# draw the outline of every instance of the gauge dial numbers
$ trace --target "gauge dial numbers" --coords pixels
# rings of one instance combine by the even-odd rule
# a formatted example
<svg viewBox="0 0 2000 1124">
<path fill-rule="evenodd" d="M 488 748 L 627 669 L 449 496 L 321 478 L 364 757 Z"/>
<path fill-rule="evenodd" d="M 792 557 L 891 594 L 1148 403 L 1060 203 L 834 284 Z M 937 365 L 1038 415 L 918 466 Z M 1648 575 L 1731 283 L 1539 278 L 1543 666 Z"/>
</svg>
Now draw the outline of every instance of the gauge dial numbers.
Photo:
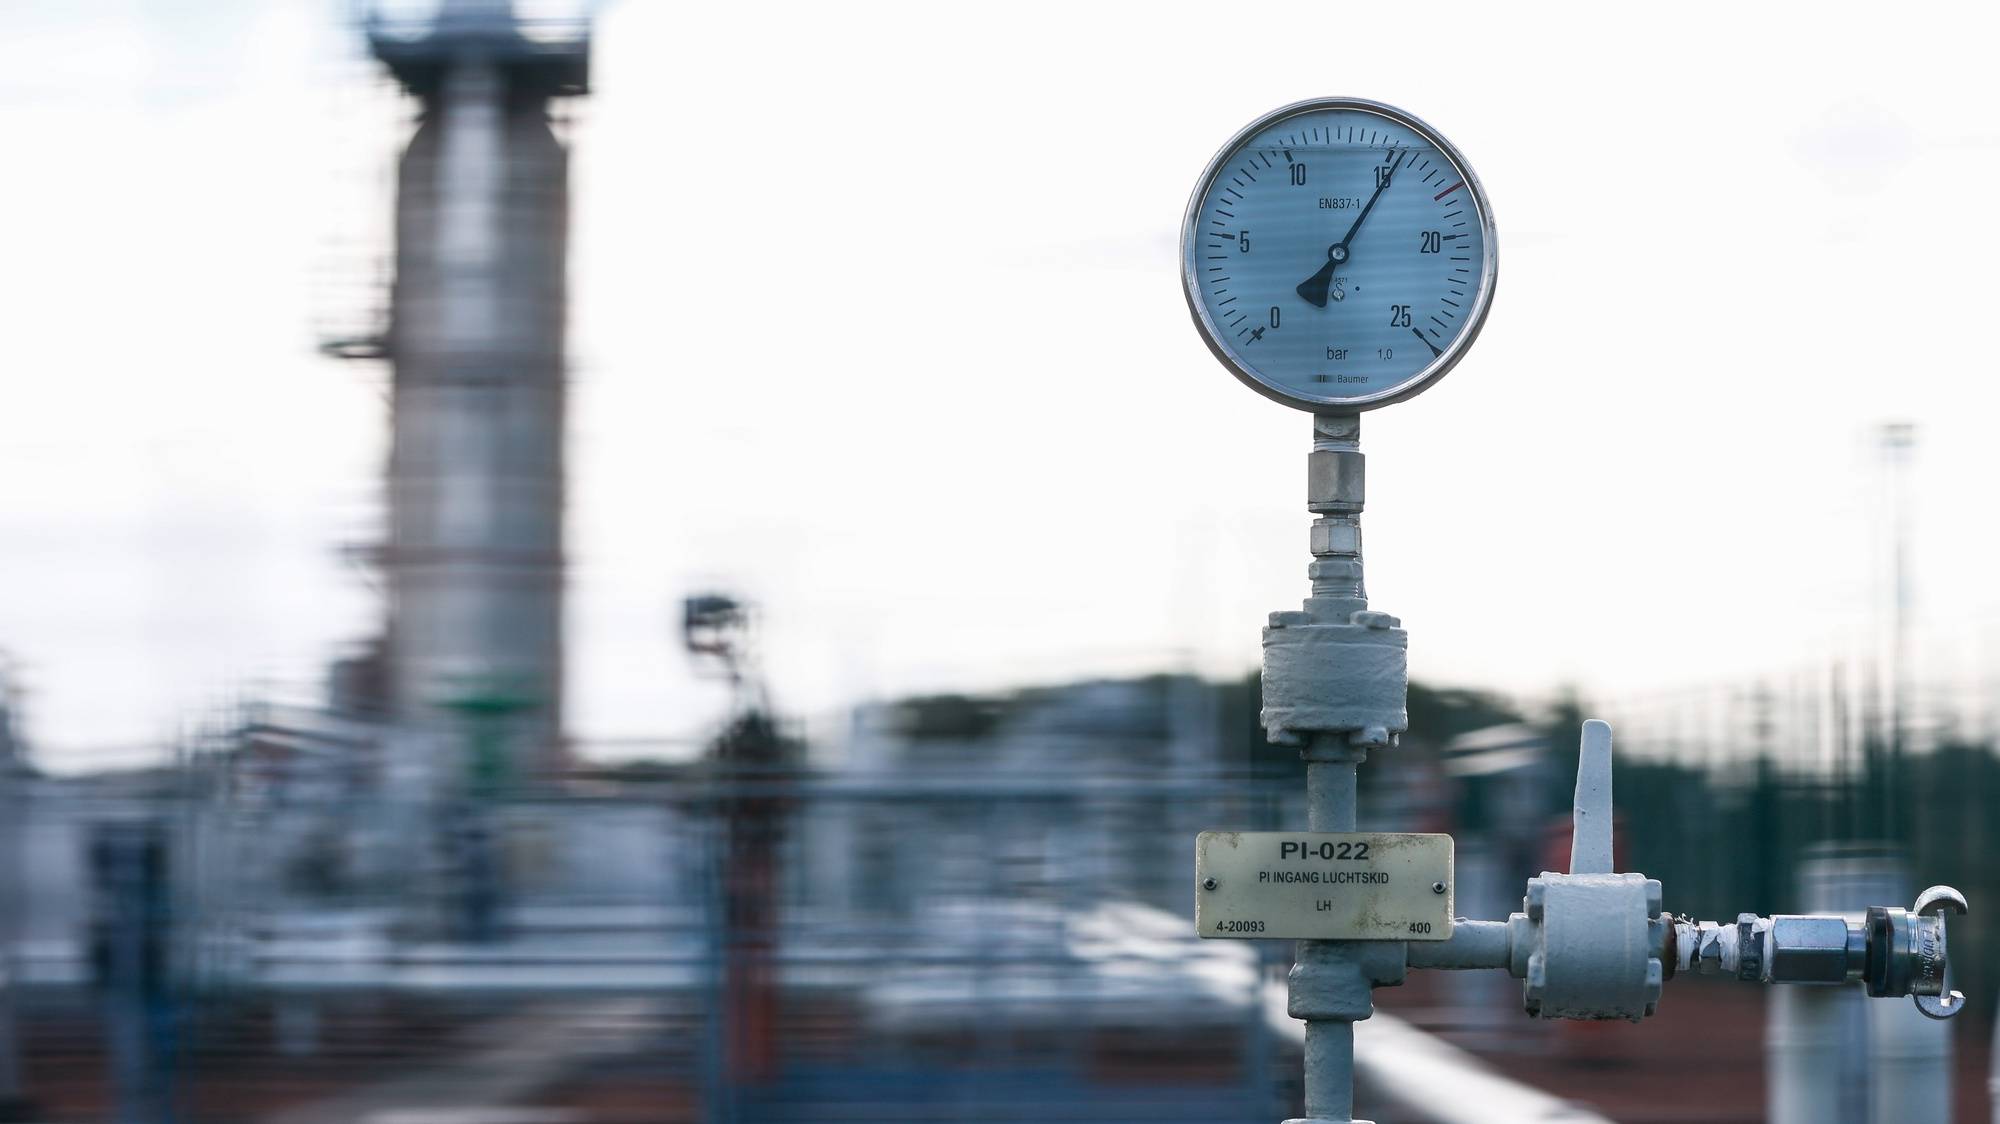
<svg viewBox="0 0 2000 1124">
<path fill-rule="evenodd" d="M 1497 269 L 1490 207 L 1475 176 L 1453 147 L 1421 121 L 1392 107 L 1356 99 L 1325 99 L 1284 107 L 1243 129 L 1209 164 L 1189 205 L 1182 232 L 1182 281 L 1189 308 L 1211 349 L 1236 375 L 1261 393 L 1292 406 L 1322 413 L 1355 412 L 1399 401 L 1427 388 L 1454 365 L 1479 332 L 1492 296 Z"/>
</svg>

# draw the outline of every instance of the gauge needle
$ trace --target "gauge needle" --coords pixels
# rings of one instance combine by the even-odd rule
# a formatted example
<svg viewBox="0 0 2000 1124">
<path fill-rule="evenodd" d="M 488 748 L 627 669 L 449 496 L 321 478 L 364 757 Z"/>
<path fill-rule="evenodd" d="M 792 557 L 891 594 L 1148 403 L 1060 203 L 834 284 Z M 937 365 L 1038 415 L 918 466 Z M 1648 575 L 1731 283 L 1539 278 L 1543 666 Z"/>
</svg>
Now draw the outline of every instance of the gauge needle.
<svg viewBox="0 0 2000 1124">
<path fill-rule="evenodd" d="M 1336 269 L 1347 261 L 1349 254 L 1349 245 L 1360 229 L 1376 202 L 1393 180 L 1393 176 L 1406 154 L 1399 151 L 1388 170 L 1342 239 L 1329 247 L 1327 263 L 1311 277 L 1297 286 L 1296 291 L 1300 297 L 1316 307 L 1324 308 L 1328 301 L 1329 292 Z"/>
<path fill-rule="evenodd" d="M 1346 246 L 1337 244 L 1329 249 L 1327 262 L 1319 271 L 1296 287 L 1297 294 L 1315 307 L 1324 308 L 1328 302 L 1331 284 L 1336 268 L 1346 260 Z"/>
<path fill-rule="evenodd" d="M 1413 327 L 1411 331 L 1433 352 L 1434 356 L 1441 356 L 1441 350 L 1419 330 Z"/>
</svg>

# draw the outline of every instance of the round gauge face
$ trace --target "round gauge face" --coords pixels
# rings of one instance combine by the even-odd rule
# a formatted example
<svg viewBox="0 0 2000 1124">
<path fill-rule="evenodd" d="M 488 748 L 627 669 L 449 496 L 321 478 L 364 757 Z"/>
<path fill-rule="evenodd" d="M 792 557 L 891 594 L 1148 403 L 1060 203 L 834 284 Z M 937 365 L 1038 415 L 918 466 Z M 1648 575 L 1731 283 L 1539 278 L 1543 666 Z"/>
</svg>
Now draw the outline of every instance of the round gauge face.
<svg viewBox="0 0 2000 1124">
<path fill-rule="evenodd" d="M 1215 354 L 1252 388 L 1289 405 L 1322 413 L 1351 412 L 1388 404 L 1418 393 L 1451 368 L 1478 333 L 1496 282 L 1495 245 L 1489 206 L 1472 171 L 1450 144 L 1419 120 L 1389 106 L 1355 99 L 1328 99 L 1287 106 L 1246 127 L 1211 162 L 1190 203 L 1182 235 L 1183 285 L 1193 316 Z"/>
</svg>

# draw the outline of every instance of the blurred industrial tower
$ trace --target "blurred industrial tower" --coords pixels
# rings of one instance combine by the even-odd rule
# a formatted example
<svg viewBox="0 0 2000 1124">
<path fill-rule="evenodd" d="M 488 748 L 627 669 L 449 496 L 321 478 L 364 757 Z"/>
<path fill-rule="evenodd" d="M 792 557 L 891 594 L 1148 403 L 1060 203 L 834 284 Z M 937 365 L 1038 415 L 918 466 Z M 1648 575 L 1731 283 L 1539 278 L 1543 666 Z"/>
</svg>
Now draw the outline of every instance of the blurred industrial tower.
<svg viewBox="0 0 2000 1124">
<path fill-rule="evenodd" d="M 414 23 L 376 16 L 367 21 L 370 47 L 421 106 L 420 123 L 400 161 L 395 232 L 395 280 L 384 352 L 393 364 L 393 436 L 388 468 L 388 540 L 381 553 L 390 598 L 381 668 L 371 679 L 373 700 L 397 724 L 439 726 L 456 714 L 476 723 L 474 772 L 518 780 L 559 764 L 561 731 L 567 195 L 567 154 L 550 127 L 549 100 L 586 92 L 589 44 L 587 24 L 575 20 L 554 28 L 518 20 L 507 0 L 445 0 L 435 18 Z"/>
</svg>

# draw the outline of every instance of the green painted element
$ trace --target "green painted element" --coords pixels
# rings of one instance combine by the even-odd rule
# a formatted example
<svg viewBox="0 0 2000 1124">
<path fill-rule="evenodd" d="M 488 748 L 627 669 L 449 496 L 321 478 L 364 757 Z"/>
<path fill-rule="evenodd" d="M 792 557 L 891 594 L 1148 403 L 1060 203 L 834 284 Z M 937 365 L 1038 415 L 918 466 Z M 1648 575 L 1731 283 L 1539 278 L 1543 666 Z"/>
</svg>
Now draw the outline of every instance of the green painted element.
<svg viewBox="0 0 2000 1124">
<path fill-rule="evenodd" d="M 465 680 L 457 691 L 439 701 L 440 706 L 461 716 L 465 737 L 465 782 L 468 793 L 477 799 L 498 796 L 516 778 L 509 746 L 511 728 L 510 718 L 539 708 L 543 701 L 519 679 L 511 677 L 488 677 Z"/>
</svg>

